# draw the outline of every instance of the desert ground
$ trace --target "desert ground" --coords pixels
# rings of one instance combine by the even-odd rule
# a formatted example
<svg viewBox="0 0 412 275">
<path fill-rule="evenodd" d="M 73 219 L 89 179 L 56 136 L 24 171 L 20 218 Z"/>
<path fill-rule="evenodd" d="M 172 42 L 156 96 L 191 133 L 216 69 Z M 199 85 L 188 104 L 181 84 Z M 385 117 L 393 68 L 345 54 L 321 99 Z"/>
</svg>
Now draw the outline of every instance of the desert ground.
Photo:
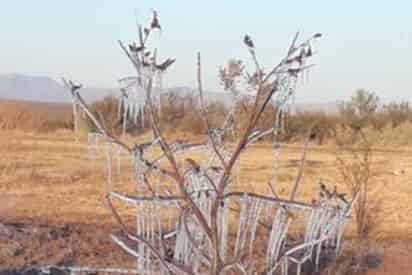
<svg viewBox="0 0 412 275">
<path fill-rule="evenodd" d="M 84 137 L 78 143 L 74 142 L 73 133 L 68 131 L 60 131 L 48 134 L 42 134 L 18 131 L 1 131 L 0 139 L 0 270 L 26 267 L 30 265 L 73 265 L 78 266 L 125 267 L 132 266 L 134 261 L 116 247 L 109 238 L 109 234 L 118 229 L 106 206 L 104 198 L 105 187 L 104 162 L 102 157 L 95 162 L 89 158 L 87 143 Z M 370 241 L 373 245 L 375 253 L 383 260 L 378 266 L 367 271 L 368 275 L 401 274 L 412 274 L 412 205 L 409 201 L 412 197 L 412 156 L 410 148 L 392 148 L 386 147 L 375 150 L 373 163 L 376 176 L 373 180 L 373 196 L 380 200 L 379 219 L 373 230 Z M 310 202 L 317 193 L 319 178 L 345 191 L 336 164 L 335 150 L 329 146 L 319 146 L 310 144 L 304 171 L 304 180 L 299 192 L 299 200 Z M 269 193 L 266 183 L 271 177 L 273 155 L 270 144 L 257 144 L 242 157 L 239 181 L 235 189 L 251 189 L 260 193 Z M 297 172 L 301 155 L 301 146 L 297 144 L 284 144 L 282 149 L 277 188 L 279 195 L 287 197 Z M 353 220 L 346 230 L 345 250 L 351 250 L 351 244 L 357 242 Z M 133 216 L 126 211 L 122 214 Z M 124 185 L 132 185 L 129 181 Z"/>
</svg>

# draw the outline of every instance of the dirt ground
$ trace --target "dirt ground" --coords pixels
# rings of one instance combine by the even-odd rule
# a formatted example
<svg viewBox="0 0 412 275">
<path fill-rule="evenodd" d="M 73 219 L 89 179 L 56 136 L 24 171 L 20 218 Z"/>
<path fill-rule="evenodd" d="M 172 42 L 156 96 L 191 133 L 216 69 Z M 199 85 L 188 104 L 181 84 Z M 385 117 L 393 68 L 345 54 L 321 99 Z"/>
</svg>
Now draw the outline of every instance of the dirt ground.
<svg viewBox="0 0 412 275">
<path fill-rule="evenodd" d="M 117 229 L 104 202 L 105 180 L 102 160 L 94 163 L 89 159 L 85 142 L 74 143 L 72 134 L 63 132 L 55 134 L 33 134 L 13 131 L 0 133 L 0 269 L 17 269 L 33 265 L 65 265 L 111 267 L 128 267 L 133 265 L 133 261 L 110 241 L 109 235 Z M 383 148 L 374 155 L 374 165 L 378 174 L 374 182 L 374 196 L 382 200 L 378 223 L 375 227 L 372 238 L 376 251 L 382 258 L 382 262 L 378 267 L 367 270 L 369 275 L 398 274 L 412 274 L 412 205 L 409 201 L 412 197 L 412 154 L 408 148 Z M 333 149 L 326 147 L 311 146 L 307 159 L 304 182 L 299 194 L 299 199 L 310 202 L 316 192 L 319 179 L 336 184 L 342 190 Z M 270 192 L 265 183 L 271 178 L 272 160 L 270 145 L 257 145 L 241 158 L 241 170 L 236 189 L 247 189 L 262 193 Z M 291 183 L 296 175 L 300 156 L 300 147 L 296 145 L 287 145 L 282 150 L 277 190 L 281 196 L 289 194 Z M 354 240 L 354 223 L 352 222 L 346 234 L 349 243 Z M 132 214 L 125 212 L 123 214 L 133 219 Z"/>
</svg>

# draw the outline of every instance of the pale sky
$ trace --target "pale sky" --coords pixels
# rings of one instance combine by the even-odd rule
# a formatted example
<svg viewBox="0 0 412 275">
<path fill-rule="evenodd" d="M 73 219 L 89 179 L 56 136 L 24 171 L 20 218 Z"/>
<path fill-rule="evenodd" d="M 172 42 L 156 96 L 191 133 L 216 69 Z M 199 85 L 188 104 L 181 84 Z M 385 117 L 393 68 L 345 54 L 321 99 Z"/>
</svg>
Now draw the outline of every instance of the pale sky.
<svg viewBox="0 0 412 275">
<path fill-rule="evenodd" d="M 197 50 L 202 53 L 204 65 L 204 81 L 207 89 L 217 91 L 219 87 L 217 76 L 218 67 L 234 56 L 248 61 L 248 53 L 242 43 L 243 34 L 249 33 L 255 42 L 259 58 L 266 68 L 275 63 L 283 55 L 295 32 L 299 30 L 304 37 L 320 31 L 324 37 L 315 44 L 319 54 L 313 59 L 316 66 L 311 72 L 308 83 L 302 84 L 297 93 L 297 102 L 324 102 L 348 98 L 358 88 L 363 88 L 376 92 L 383 100 L 412 99 L 412 1 L 347 0 L 343 1 L 222 1 L 211 0 L 203 1 L 137 1 L 72 0 L 68 1 L 50 0 L 0 0 L 0 74 L 17 73 L 52 77 L 58 79 L 62 76 L 70 77 L 90 87 L 116 87 L 118 78 L 133 73 L 132 67 L 118 46 L 117 39 L 129 42 L 136 38 L 136 14 L 139 21 L 144 23 L 150 16 L 153 8 L 158 11 L 163 30 L 155 41 L 163 58 L 170 56 L 177 59 L 167 78 L 167 86 L 195 86 Z"/>
</svg>

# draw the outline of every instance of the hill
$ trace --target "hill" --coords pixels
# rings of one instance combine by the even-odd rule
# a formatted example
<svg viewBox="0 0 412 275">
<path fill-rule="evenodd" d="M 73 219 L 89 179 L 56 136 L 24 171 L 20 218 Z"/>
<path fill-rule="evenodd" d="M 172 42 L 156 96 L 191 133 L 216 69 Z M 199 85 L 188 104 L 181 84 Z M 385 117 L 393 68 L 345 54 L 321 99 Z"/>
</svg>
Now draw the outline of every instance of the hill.
<svg viewBox="0 0 412 275">
<path fill-rule="evenodd" d="M 5 99 L 9 99 L 44 102 L 69 102 L 70 98 L 67 91 L 64 86 L 52 78 L 45 76 L 31 76 L 19 74 L 8 74 L 4 75 L 0 75 L 0 98 Z M 86 88 L 81 91 L 86 101 L 91 102 L 116 92 L 116 89 L 96 88 Z"/>
</svg>

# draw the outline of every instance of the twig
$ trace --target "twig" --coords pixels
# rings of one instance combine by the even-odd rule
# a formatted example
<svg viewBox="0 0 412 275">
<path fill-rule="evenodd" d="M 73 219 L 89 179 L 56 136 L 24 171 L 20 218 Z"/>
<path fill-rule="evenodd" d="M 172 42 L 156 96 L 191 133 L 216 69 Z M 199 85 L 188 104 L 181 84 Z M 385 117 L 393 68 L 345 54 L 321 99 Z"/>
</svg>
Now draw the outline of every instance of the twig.
<svg viewBox="0 0 412 275">
<path fill-rule="evenodd" d="M 304 171 L 304 166 L 306 158 L 306 154 L 307 152 L 310 139 L 310 137 L 312 130 L 313 127 L 310 127 L 309 133 L 306 139 L 302 154 L 301 158 L 297 176 L 293 187 L 290 199 L 293 200 L 294 200 L 298 190 L 299 185 L 301 182 L 303 177 Z"/>
<path fill-rule="evenodd" d="M 197 58 L 197 79 L 199 95 L 201 106 L 202 117 L 207 129 L 209 139 L 212 145 L 214 151 L 220 160 L 225 170 L 227 166 L 225 161 L 223 157 L 218 149 L 215 141 L 212 135 L 211 129 L 207 114 L 205 107 L 204 101 L 202 84 L 201 75 L 201 57 L 200 53 L 198 53 Z"/>
</svg>

